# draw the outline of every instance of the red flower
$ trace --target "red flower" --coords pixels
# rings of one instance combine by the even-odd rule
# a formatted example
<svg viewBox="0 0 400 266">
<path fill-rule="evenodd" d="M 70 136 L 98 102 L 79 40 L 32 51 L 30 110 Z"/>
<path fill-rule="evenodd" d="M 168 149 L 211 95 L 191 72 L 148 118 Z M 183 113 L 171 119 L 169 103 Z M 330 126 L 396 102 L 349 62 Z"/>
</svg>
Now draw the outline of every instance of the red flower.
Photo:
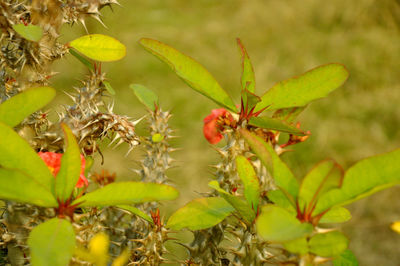
<svg viewBox="0 0 400 266">
<path fill-rule="evenodd" d="M 220 122 L 220 118 L 226 118 L 230 121 L 234 121 L 232 116 L 226 109 L 222 108 L 218 109 L 213 109 L 210 115 L 209 115 L 203 120 L 204 124 L 203 129 L 203 133 L 208 142 L 212 144 L 217 144 L 223 137 L 224 136 L 220 133 L 223 129 L 222 123 Z"/>
<path fill-rule="evenodd" d="M 46 164 L 53 175 L 56 176 L 58 173 L 60 169 L 61 163 L 62 153 L 46 152 L 39 152 L 38 154 Z M 86 161 L 83 155 L 79 155 L 81 156 L 81 170 L 80 177 L 76 185 L 77 188 L 80 188 L 84 186 L 88 186 L 88 181 L 84 175 Z"/>
</svg>

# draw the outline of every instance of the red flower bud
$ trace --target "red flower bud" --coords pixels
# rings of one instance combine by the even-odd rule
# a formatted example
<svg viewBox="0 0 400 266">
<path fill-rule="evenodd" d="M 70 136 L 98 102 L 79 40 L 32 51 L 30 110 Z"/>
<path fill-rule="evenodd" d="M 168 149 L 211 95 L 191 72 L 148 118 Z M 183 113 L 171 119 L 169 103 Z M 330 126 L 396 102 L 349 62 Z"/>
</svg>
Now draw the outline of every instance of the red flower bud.
<svg viewBox="0 0 400 266">
<path fill-rule="evenodd" d="M 222 125 L 218 123 L 218 120 L 222 117 L 226 117 L 231 121 L 233 121 L 233 118 L 229 112 L 225 109 L 223 108 L 219 108 L 221 109 L 213 109 L 210 115 L 209 115 L 203 120 L 204 124 L 203 129 L 203 133 L 208 142 L 212 144 L 217 144 L 223 137 L 224 136 L 220 133 L 223 129 Z"/>
<path fill-rule="evenodd" d="M 60 169 L 61 165 L 61 159 L 63 154 L 61 153 L 47 152 L 39 152 L 38 154 L 46 164 L 49 169 L 53 175 L 54 176 L 56 177 Z M 80 177 L 76 185 L 77 188 L 80 188 L 84 186 L 88 186 L 88 181 L 84 175 L 86 161 L 83 155 L 79 155 L 81 156 L 81 170 Z"/>
</svg>

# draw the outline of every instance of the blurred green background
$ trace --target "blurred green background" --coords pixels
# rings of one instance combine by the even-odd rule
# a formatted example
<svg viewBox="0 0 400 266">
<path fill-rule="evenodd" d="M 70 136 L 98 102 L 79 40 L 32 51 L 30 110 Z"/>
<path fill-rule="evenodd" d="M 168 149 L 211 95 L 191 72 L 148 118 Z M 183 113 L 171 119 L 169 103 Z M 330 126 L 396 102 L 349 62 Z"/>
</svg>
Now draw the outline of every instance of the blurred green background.
<svg viewBox="0 0 400 266">
<path fill-rule="evenodd" d="M 141 48 L 137 42 L 141 37 L 150 37 L 164 42 L 191 56 L 204 65 L 239 104 L 240 80 L 240 59 L 235 39 L 239 36 L 246 47 L 255 68 L 257 86 L 256 90 L 260 95 L 276 82 L 304 72 L 316 66 L 331 62 L 344 63 L 350 72 L 350 78 L 344 85 L 325 99 L 312 103 L 299 118 L 305 130 L 310 130 L 312 135 L 306 142 L 293 147 L 294 151 L 283 156 L 300 179 L 316 162 L 329 157 L 335 159 L 346 169 L 356 161 L 368 156 L 392 150 L 400 146 L 400 4 L 398 0 L 333 0 L 329 1 L 311 0 L 139 0 L 133 1 L 121 0 L 122 7 L 116 6 L 102 10 L 105 28 L 92 18 L 87 20 L 88 33 L 102 33 L 115 37 L 127 46 L 127 56 L 121 61 L 104 64 L 104 68 L 112 85 L 117 92 L 115 99 L 115 112 L 139 119 L 146 113 L 145 108 L 136 100 L 128 86 L 132 83 L 141 83 L 159 94 L 162 109 L 172 111 L 171 125 L 179 136 L 172 145 L 183 149 L 175 154 L 177 168 L 170 170 L 169 175 L 181 192 L 181 199 L 172 205 L 172 211 L 203 192 L 209 191 L 207 184 L 212 175 L 210 165 L 218 161 L 218 156 L 202 136 L 202 120 L 216 105 L 184 84 L 167 66 Z M 343 225 L 342 229 L 351 240 L 350 246 L 362 265 L 400 265 L 400 236 L 388 229 L 392 221 L 400 220 L 400 201 L 399 188 L 395 187 L 363 200 L 350 206 L 353 216 L 351 221 Z M 72 87 L 80 85 L 78 79 L 84 79 L 86 69 L 71 55 L 55 64 L 56 71 L 60 72 L 51 82 L 60 91 L 57 103 L 70 103 L 61 91 L 70 91 Z M 135 176 L 130 169 L 135 168 L 142 153 L 135 150 L 125 159 L 126 146 L 122 145 L 116 149 L 104 148 L 105 165 L 95 167 L 106 168 L 121 178 Z M 80 25 L 63 27 L 61 40 L 66 42 L 84 34 L 86 30 Z"/>
</svg>

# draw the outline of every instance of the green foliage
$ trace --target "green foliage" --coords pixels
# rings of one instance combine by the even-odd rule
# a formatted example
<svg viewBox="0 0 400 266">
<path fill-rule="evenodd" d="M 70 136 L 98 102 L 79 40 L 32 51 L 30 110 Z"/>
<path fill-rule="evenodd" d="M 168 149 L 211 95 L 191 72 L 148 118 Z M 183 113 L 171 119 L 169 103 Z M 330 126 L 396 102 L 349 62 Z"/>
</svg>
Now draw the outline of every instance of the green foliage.
<svg viewBox="0 0 400 266">
<path fill-rule="evenodd" d="M 294 204 L 294 200 L 296 200 L 299 190 L 299 186 L 297 181 L 293 174 L 283 161 L 279 157 L 275 152 L 272 147 L 259 137 L 252 133 L 246 130 L 240 130 L 241 135 L 242 135 L 253 151 L 261 161 L 265 165 L 272 175 L 275 181 L 277 186 L 287 195 L 289 200 Z"/>
<path fill-rule="evenodd" d="M 333 262 L 333 266 L 357 266 L 359 265 L 357 260 L 353 253 L 349 250 L 346 250 L 343 252 L 338 256 L 334 258 Z"/>
<path fill-rule="evenodd" d="M 245 113 L 249 113 L 261 100 L 261 98 L 248 90 L 249 89 L 243 89 L 241 92 L 241 98 L 243 110 Z"/>
<path fill-rule="evenodd" d="M 319 221 L 320 224 L 325 223 L 342 223 L 347 221 L 351 219 L 351 214 L 346 208 L 338 206 L 339 207 L 334 207 L 325 213 Z"/>
<path fill-rule="evenodd" d="M 221 188 L 220 187 L 218 182 L 214 180 L 214 181 L 209 182 L 209 186 L 217 190 L 221 197 L 222 197 L 228 202 L 232 205 L 232 206 L 248 223 L 252 223 L 254 220 L 256 216 L 254 211 L 252 207 L 246 200 L 241 197 L 235 196 L 225 191 Z"/>
<path fill-rule="evenodd" d="M 116 183 L 112 183 L 92 192 L 88 193 L 72 202 L 72 204 L 77 204 L 82 207 L 108 206 L 117 205 L 122 205 L 140 203 L 151 201 L 168 200 L 172 200 L 178 197 L 179 193 L 176 189 L 170 186 L 161 184 L 137 182 L 118 182 Z"/>
<path fill-rule="evenodd" d="M 57 198 L 64 202 L 71 197 L 74 188 L 78 182 L 81 170 L 81 163 L 80 150 L 77 142 L 71 130 L 65 124 L 61 124 L 62 128 L 64 132 L 65 138 L 65 144 L 66 148 L 61 160 L 61 166 L 56 178 L 55 187 L 55 194 Z"/>
<path fill-rule="evenodd" d="M 275 242 L 285 242 L 304 237 L 312 233 L 313 229 L 312 225 L 308 223 L 302 223 L 291 213 L 284 209 L 274 205 L 269 204 L 262 207 L 261 213 L 256 221 L 256 225 L 258 234 L 264 239 L 268 241 Z"/>
<path fill-rule="evenodd" d="M 269 106 L 269 110 L 273 110 L 292 107 L 298 107 L 303 106 L 314 100 L 324 97 L 331 92 L 342 85 L 347 79 L 349 74 L 343 65 L 334 63 L 332 64 L 323 65 L 313 69 L 297 77 L 291 78 L 287 80 L 279 82 L 266 92 L 262 97 L 262 101 L 257 105 L 256 110 L 260 110 Z"/>
<path fill-rule="evenodd" d="M 148 108 L 153 111 L 155 111 L 156 107 L 157 105 L 158 107 L 158 97 L 154 92 L 142 85 L 138 84 L 131 84 L 130 87 L 133 91 L 136 96 L 142 104 L 143 104 Z"/>
<path fill-rule="evenodd" d="M 70 54 L 74 56 L 76 58 L 89 69 L 93 71 L 94 71 L 94 64 L 84 57 L 82 56 L 73 49 L 71 49 L 73 48 L 69 49 Z"/>
<path fill-rule="evenodd" d="M 357 163 L 347 170 L 344 177 L 342 187 L 335 189 L 333 189 L 322 195 L 317 204 L 314 213 L 318 214 L 334 206 L 345 205 L 374 193 L 383 189 L 397 184 L 400 180 L 400 164 L 398 163 L 400 160 L 400 149 L 394 151 L 365 159 Z"/>
<path fill-rule="evenodd" d="M 53 192 L 54 186 L 54 178 L 44 162 L 23 138 L 18 135 L 15 131 L 8 126 L 0 122 L 0 166 L 5 168 L 18 170 L 24 173 L 28 173 L 37 183 L 41 185 L 47 190 Z"/>
<path fill-rule="evenodd" d="M 184 228 L 187 228 L 191 230 L 199 230 L 209 228 L 219 223 L 235 210 L 225 199 L 218 197 L 209 197 L 207 198 L 202 198 L 193 200 L 172 214 L 167 223 L 167 227 L 173 230 L 180 230 Z"/>
<path fill-rule="evenodd" d="M 306 135 L 303 131 L 281 120 L 263 116 L 265 117 L 252 117 L 249 121 L 249 125 L 255 126 L 255 127 L 267 129 L 272 130 L 276 130 L 282 132 L 289 133 L 295 135 L 302 136 Z"/>
<path fill-rule="evenodd" d="M 243 156 L 237 156 L 236 159 L 236 166 L 239 176 L 243 183 L 244 187 L 244 195 L 247 201 L 254 210 L 257 210 L 260 198 L 260 186 L 258 178 L 254 169 L 250 162 Z"/>
<path fill-rule="evenodd" d="M 312 237 L 311 238 L 308 243 L 310 252 L 323 257 L 331 257 L 336 256 L 340 254 L 347 249 L 348 244 L 348 240 L 343 234 L 338 231 L 332 231 L 332 232 L 317 234 Z"/>
<path fill-rule="evenodd" d="M 102 82 L 106 89 L 111 95 L 115 95 L 116 93 L 112 86 L 111 86 L 110 82 L 106 81 L 104 81 Z"/>
<path fill-rule="evenodd" d="M 268 199 L 278 206 L 283 208 L 289 211 L 289 212 L 296 213 L 296 209 L 294 205 L 285 194 L 282 190 L 278 189 L 276 190 L 272 190 L 267 192 Z"/>
<path fill-rule="evenodd" d="M 297 117 L 297 116 L 301 114 L 301 113 L 307 106 L 308 105 L 300 107 L 295 107 L 279 109 L 275 111 L 272 117 L 273 118 L 285 121 L 285 122 L 290 123 L 294 121 Z"/>
<path fill-rule="evenodd" d="M 250 59 L 244 46 L 241 42 L 239 38 L 237 38 L 237 43 L 241 54 L 242 62 L 242 73 L 241 80 L 242 90 L 246 90 L 246 89 L 250 92 L 254 93 L 255 91 L 255 76 L 252 64 L 251 63 Z M 246 106 L 246 104 L 243 105 Z"/>
<path fill-rule="evenodd" d="M 121 43 L 117 40 L 109 36 L 104 35 L 100 34 L 93 34 L 80 37 L 70 42 L 69 42 L 68 46 L 73 48 L 84 55 L 91 59 L 102 62 L 106 62 L 115 61 L 122 59 L 126 54 L 126 47 Z"/>
<path fill-rule="evenodd" d="M 31 262 L 33 266 L 49 265 L 60 266 L 70 265 L 68 264 L 73 254 L 75 247 L 75 234 L 71 223 L 63 219 L 54 218 L 39 225 L 32 230 L 29 237 L 28 242 L 31 254 Z"/>
<path fill-rule="evenodd" d="M 54 98 L 56 93 L 54 89 L 49 87 L 40 87 L 36 88 L 31 88 L 24 91 L 14 96 L 0 104 L 0 121 L 9 126 L 12 127 L 16 126 L 22 122 L 27 116 L 38 110 L 42 108 L 46 105 Z"/>
<path fill-rule="evenodd" d="M 150 39 L 144 38 L 140 40 L 140 44 L 148 51 L 170 66 L 174 72 L 192 88 L 207 97 L 214 101 L 218 104 L 232 111 L 236 112 L 236 108 L 231 98 L 208 71 L 196 61 L 173 48 L 161 42 Z"/>
<path fill-rule="evenodd" d="M 348 244 L 348 239 L 341 233 L 337 231 L 333 231 L 326 233 L 319 233 L 314 235 L 308 240 L 305 238 L 301 238 L 290 241 L 284 243 L 284 246 L 288 251 L 299 254 L 303 254 L 312 253 L 319 256 L 324 257 L 334 257 L 342 253 L 347 248 Z"/>
<path fill-rule="evenodd" d="M 302 208 L 304 206 L 309 209 L 306 211 L 308 211 L 314 208 L 317 201 L 324 193 L 334 188 L 337 188 L 341 185 L 343 177 L 343 171 L 338 164 L 331 160 L 326 160 L 316 165 L 304 178 L 300 187 L 299 196 L 299 204 Z"/>
<path fill-rule="evenodd" d="M 308 243 L 306 238 L 300 238 L 293 240 L 283 243 L 284 248 L 290 252 L 297 254 L 303 255 L 308 253 L 309 251 Z"/>
<path fill-rule="evenodd" d="M 42 28 L 36 25 L 26 25 L 22 23 L 20 24 L 16 24 L 12 25 L 12 28 L 21 36 L 27 40 L 35 42 L 37 42 L 41 39 L 43 35 L 43 31 Z"/>
<path fill-rule="evenodd" d="M 0 168 L 0 198 L 13 201 L 25 203 L 29 203 L 44 207 L 56 207 L 58 204 L 55 198 L 51 192 L 45 187 L 30 176 L 18 170 L 12 170 L 8 169 Z"/>
<path fill-rule="evenodd" d="M 151 223 L 153 223 L 153 221 L 151 217 L 144 212 L 137 208 L 132 206 L 126 205 L 117 205 L 116 207 L 127 211 L 138 216 Z"/>
</svg>

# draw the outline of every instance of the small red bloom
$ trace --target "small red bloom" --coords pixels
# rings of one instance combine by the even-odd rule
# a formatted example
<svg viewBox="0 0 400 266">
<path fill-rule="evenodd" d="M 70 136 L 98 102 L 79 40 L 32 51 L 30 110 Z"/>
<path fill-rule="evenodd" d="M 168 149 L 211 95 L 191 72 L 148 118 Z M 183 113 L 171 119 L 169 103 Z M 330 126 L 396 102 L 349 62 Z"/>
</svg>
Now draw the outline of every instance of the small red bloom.
<svg viewBox="0 0 400 266">
<path fill-rule="evenodd" d="M 61 163 L 62 153 L 46 152 L 39 152 L 38 154 L 46 164 L 53 175 L 54 176 L 56 177 L 60 169 Z M 79 155 L 81 156 L 81 170 L 80 177 L 76 185 L 77 188 L 80 188 L 84 186 L 88 186 L 88 181 L 84 175 L 86 161 L 83 155 Z"/>
<path fill-rule="evenodd" d="M 224 117 L 228 118 L 229 121 L 233 121 L 233 117 L 232 116 L 226 109 L 222 108 L 219 109 L 213 109 L 210 115 L 209 115 L 203 120 L 204 124 L 203 129 L 203 133 L 208 142 L 212 144 L 217 144 L 223 137 L 224 136 L 220 133 L 223 129 L 223 127 L 221 123 L 219 123 L 220 118 L 224 118 Z"/>
</svg>

